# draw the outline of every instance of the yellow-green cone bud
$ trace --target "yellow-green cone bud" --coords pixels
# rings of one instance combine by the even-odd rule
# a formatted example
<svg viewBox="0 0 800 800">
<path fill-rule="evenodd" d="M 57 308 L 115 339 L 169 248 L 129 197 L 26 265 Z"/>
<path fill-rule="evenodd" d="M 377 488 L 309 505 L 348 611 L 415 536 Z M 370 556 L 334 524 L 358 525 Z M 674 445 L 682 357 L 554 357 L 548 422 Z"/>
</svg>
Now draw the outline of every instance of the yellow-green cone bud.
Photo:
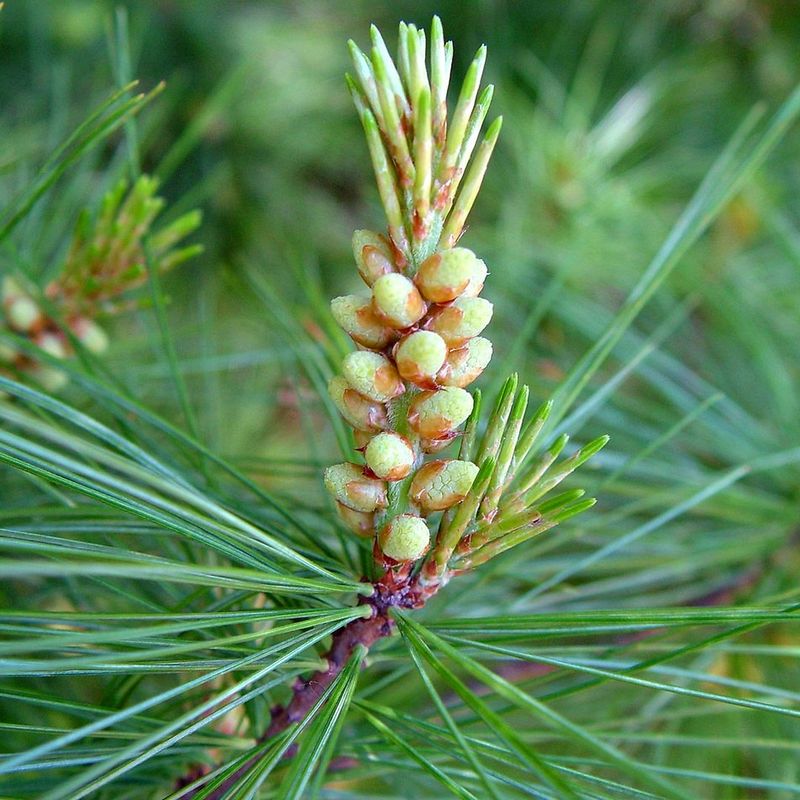
<svg viewBox="0 0 800 800">
<path fill-rule="evenodd" d="M 37 304 L 19 284 L 15 279 L 9 276 L 5 276 L 2 283 L 2 290 L 3 306 L 9 327 L 19 332 L 28 333 L 40 326 L 44 319 L 42 314 Z"/>
<path fill-rule="evenodd" d="M 39 363 L 30 368 L 30 373 L 34 380 L 38 381 L 47 392 L 56 392 L 65 386 L 69 380 L 67 374 L 61 370 L 48 364 Z M 65 359 L 69 354 L 69 349 L 65 340 L 61 335 L 49 332 L 43 332 L 34 337 L 35 344 L 48 354 L 58 359 Z"/>
<path fill-rule="evenodd" d="M 450 305 L 442 307 L 434 313 L 426 324 L 426 328 L 439 334 L 445 341 L 450 348 L 457 348 L 462 346 L 470 339 L 481 333 L 491 320 L 493 309 L 492 303 L 481 297 L 459 297 Z"/>
<path fill-rule="evenodd" d="M 386 409 L 382 404 L 374 402 L 363 396 L 353 389 L 342 376 L 334 376 L 328 384 L 329 395 L 346 422 L 359 431 L 375 432 L 384 429 L 387 424 Z"/>
<path fill-rule="evenodd" d="M 492 355 L 492 345 L 490 341 L 482 337 L 475 337 L 467 342 L 464 347 L 451 351 L 444 366 L 437 379 L 441 385 L 455 387 L 464 388 L 474 381 L 483 371 L 490 362 Z"/>
<path fill-rule="evenodd" d="M 343 330 L 357 343 L 365 347 L 373 349 L 382 349 L 390 343 L 395 335 L 393 330 L 382 323 L 378 318 L 373 309 L 370 295 L 360 295 L 352 294 L 334 298 L 331 302 L 331 311 L 334 318 Z"/>
<path fill-rule="evenodd" d="M 418 290 L 408 278 L 398 273 L 382 275 L 373 286 L 373 303 L 378 316 L 390 327 L 401 330 L 409 327 L 423 317 L 427 309 L 425 304 Z"/>
<path fill-rule="evenodd" d="M 354 256 L 359 273 L 367 285 L 371 287 L 380 276 L 396 271 L 390 248 L 384 237 L 372 231 L 366 230 L 356 230 L 353 235 L 352 243 Z"/>
<path fill-rule="evenodd" d="M 59 334 L 48 332 L 43 332 L 34 337 L 35 344 L 44 351 L 55 358 L 62 359 L 66 358 L 69 354 L 68 346 L 64 338 Z"/>
<path fill-rule="evenodd" d="M 368 351 L 358 351 L 347 354 L 342 365 L 342 370 L 345 378 L 351 387 L 361 394 L 377 402 L 386 402 L 403 393 L 405 387 L 394 365 L 391 361 L 381 354 Z"/>
<path fill-rule="evenodd" d="M 103 329 L 92 320 L 85 317 L 79 317 L 69 324 L 73 333 L 90 352 L 97 354 L 101 354 L 107 351 L 109 344 L 108 336 Z"/>
<path fill-rule="evenodd" d="M 434 439 L 451 438 L 456 428 L 464 422 L 473 410 L 473 397 L 461 388 L 448 387 L 437 391 L 425 391 L 416 396 L 409 407 L 408 421 L 416 432 L 425 439 Z"/>
<path fill-rule="evenodd" d="M 15 278 L 8 275 L 4 276 L 0 285 L 0 294 L 4 303 L 8 302 L 18 296 L 27 294 Z"/>
<path fill-rule="evenodd" d="M 341 518 L 351 531 L 358 535 L 366 538 L 374 535 L 375 530 L 374 526 L 375 516 L 374 512 L 367 512 L 357 511 L 337 501 L 337 509 Z"/>
<path fill-rule="evenodd" d="M 397 561 L 403 562 L 416 560 L 427 552 L 430 541 L 430 533 L 427 525 L 423 519 L 412 515 L 405 514 L 394 517 L 386 524 L 379 534 L 379 544 L 383 554 Z"/>
<path fill-rule="evenodd" d="M 480 293 L 487 274 L 486 264 L 476 257 L 472 251 L 465 248 L 457 247 L 436 253 L 424 261 L 415 277 L 415 281 L 425 299 L 435 303 L 447 303 L 461 296 L 472 297 Z"/>
<path fill-rule="evenodd" d="M 42 319 L 41 313 L 37 305 L 31 298 L 25 297 L 18 297 L 10 301 L 6 306 L 6 316 L 9 326 L 13 329 L 20 332 L 29 332 L 38 326 Z"/>
<path fill-rule="evenodd" d="M 394 354 L 398 371 L 401 377 L 423 388 L 434 388 L 436 385 L 433 379 L 445 363 L 448 351 L 445 341 L 436 333 L 429 331 L 416 331 L 403 339 L 397 346 Z"/>
<path fill-rule="evenodd" d="M 426 513 L 446 509 L 460 502 L 468 494 L 479 468 L 473 462 L 457 460 L 436 460 L 424 464 L 416 473 L 411 484 L 410 494 L 415 503 Z"/>
<path fill-rule="evenodd" d="M 362 467 L 351 463 L 342 463 L 326 468 L 324 475 L 324 482 L 327 489 L 336 501 L 355 511 L 366 512 L 371 512 L 386 506 L 386 487 L 383 481 L 369 478 L 364 475 Z"/>
<path fill-rule="evenodd" d="M 396 433 L 384 432 L 378 434 L 370 440 L 364 452 L 366 463 L 370 470 L 379 478 L 390 481 L 401 480 L 409 474 L 414 463 L 415 456 L 412 447 L 405 438 Z"/>
</svg>

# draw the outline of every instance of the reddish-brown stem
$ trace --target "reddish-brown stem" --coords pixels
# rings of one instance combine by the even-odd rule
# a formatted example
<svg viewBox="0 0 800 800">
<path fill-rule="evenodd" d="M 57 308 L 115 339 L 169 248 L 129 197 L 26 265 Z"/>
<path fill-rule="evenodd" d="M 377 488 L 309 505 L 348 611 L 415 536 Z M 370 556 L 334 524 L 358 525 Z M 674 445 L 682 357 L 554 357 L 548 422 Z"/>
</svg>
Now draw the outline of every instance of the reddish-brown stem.
<svg viewBox="0 0 800 800">
<path fill-rule="evenodd" d="M 319 698 L 340 673 L 356 649 L 361 646 L 368 650 L 379 639 L 390 636 L 396 628 L 389 614 L 391 608 L 420 608 L 439 589 L 438 585 L 421 587 L 416 579 L 410 576 L 408 564 L 387 568 L 384 576 L 373 584 L 373 594 L 358 601 L 372 610 L 369 617 L 355 619 L 333 634 L 331 645 L 323 657 L 327 666 L 305 679 L 297 678 L 292 688 L 292 697 L 285 706 L 272 708 L 270 725 L 257 741 L 261 743 L 281 733 L 291 726 L 304 720 Z M 208 800 L 222 800 L 230 789 L 247 773 L 251 770 L 262 756 L 256 755 L 246 762 L 208 796 Z M 190 785 L 204 774 L 194 767 L 191 772 L 179 779 L 177 788 Z M 190 800 L 203 788 L 202 784 L 181 795 L 180 800 Z M 294 753 L 291 748 L 286 755 Z"/>
</svg>

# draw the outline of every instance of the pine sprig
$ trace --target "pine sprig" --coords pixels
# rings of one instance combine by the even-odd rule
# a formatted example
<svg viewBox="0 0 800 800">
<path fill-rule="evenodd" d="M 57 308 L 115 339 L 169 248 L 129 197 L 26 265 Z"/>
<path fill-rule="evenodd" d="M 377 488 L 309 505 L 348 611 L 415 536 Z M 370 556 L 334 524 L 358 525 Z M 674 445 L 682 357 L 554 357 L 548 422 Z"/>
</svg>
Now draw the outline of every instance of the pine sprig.
<svg viewBox="0 0 800 800">
<path fill-rule="evenodd" d="M 200 245 L 178 247 L 179 243 L 197 229 L 201 221 L 200 211 L 188 212 L 167 225 L 154 230 L 154 224 L 166 202 L 157 195 L 158 180 L 143 174 L 130 186 L 125 179 L 120 180 L 103 198 L 95 220 L 87 209 L 79 219 L 65 263 L 58 278 L 46 288 L 48 297 L 58 303 L 65 316 L 80 315 L 91 317 L 116 313 L 125 308 L 124 296 L 142 285 L 147 279 L 147 261 L 143 244 L 148 243 L 155 268 L 164 273 L 203 251 Z"/>
<path fill-rule="evenodd" d="M 346 525 L 372 544 L 378 573 L 387 571 L 413 589 L 404 604 L 423 604 L 455 572 L 467 570 L 589 508 L 594 501 L 571 497 L 563 502 L 543 503 L 542 498 L 608 441 L 599 439 L 543 481 L 544 470 L 525 477 L 521 489 L 507 493 L 547 419 L 551 406 L 546 404 L 522 432 L 530 393 L 513 375 L 505 384 L 482 437 L 475 441 L 479 417 L 474 415 L 459 459 L 424 459 L 448 446 L 475 408 L 475 397 L 465 390 L 482 373 L 492 356 L 492 342 L 479 335 L 491 320 L 492 304 L 479 296 L 487 274 L 487 266 L 468 249 L 456 246 L 479 190 L 501 127 L 500 117 L 491 124 L 482 143 L 475 149 L 492 98 L 493 86 L 479 92 L 488 50 L 482 46 L 469 66 L 451 116 L 446 102 L 453 46 L 444 43 L 440 21 L 434 17 L 431 34 L 430 75 L 426 67 L 426 36 L 413 25 L 400 24 L 397 62 L 393 62 L 380 32 L 373 25 L 369 55 L 349 42 L 356 77 L 346 78 L 364 128 L 388 225 L 387 235 L 358 230 L 352 239 L 355 259 L 370 294 L 339 296 L 332 303 L 333 317 L 360 348 L 344 358 L 342 374 L 329 384 L 332 399 L 355 432 L 356 445 L 364 454 L 365 465 L 348 462 L 327 469 L 324 480 Z M 433 540 L 438 512 L 443 512 Z"/>
<path fill-rule="evenodd" d="M 412 25 L 400 25 L 397 63 L 392 62 L 381 34 L 373 27 L 369 55 L 349 42 L 356 77 L 346 77 L 365 131 L 389 228 L 387 236 L 359 230 L 354 237 L 354 254 L 362 277 L 372 290 L 370 295 L 351 295 L 333 300 L 333 316 L 361 349 L 345 358 L 342 376 L 331 383 L 331 396 L 347 422 L 355 428 L 357 446 L 364 451 L 366 466 L 348 462 L 328 469 L 325 481 L 345 522 L 359 535 L 373 540 L 377 567 L 416 587 L 406 604 L 423 604 L 454 572 L 466 570 L 586 509 L 594 502 L 571 495 L 560 503 L 543 503 L 541 498 L 607 441 L 600 440 L 541 483 L 546 467 L 530 469 L 515 493 L 507 492 L 531 451 L 552 407 L 546 403 L 522 432 L 529 396 L 528 386 L 517 391 L 516 375 L 506 382 L 482 437 L 476 440 L 479 421 L 473 396 L 464 389 L 481 374 L 492 355 L 491 343 L 478 335 L 491 319 L 492 304 L 479 297 L 487 270 L 471 251 L 455 247 L 479 189 L 500 129 L 500 118 L 491 124 L 482 144 L 474 150 L 494 92 L 491 86 L 479 93 L 487 49 L 481 46 L 467 72 L 451 117 L 446 102 L 453 46 L 444 44 L 440 22 L 435 17 L 431 34 L 430 77 L 425 65 L 425 34 Z M 447 446 L 467 417 L 471 417 L 459 459 L 423 459 Z M 443 511 L 436 536 L 426 557 L 436 514 Z"/>
<path fill-rule="evenodd" d="M 154 230 L 154 225 L 166 202 L 156 194 L 158 181 L 142 174 L 132 186 L 123 178 L 103 196 L 96 214 L 85 208 L 81 213 L 65 260 L 56 277 L 42 292 L 21 277 L 5 275 L 0 286 L 3 327 L 58 360 L 74 357 L 78 347 L 97 355 L 104 353 L 109 345 L 108 335 L 97 320 L 134 308 L 139 301 L 132 295 L 148 278 L 148 257 L 158 272 L 166 272 L 203 251 L 199 244 L 178 246 L 201 225 L 200 211 L 191 211 L 162 227 Z M 0 346 L 0 372 L 29 376 L 49 391 L 58 391 L 66 382 L 66 372 L 37 358 L 34 351 L 6 342 Z"/>
</svg>

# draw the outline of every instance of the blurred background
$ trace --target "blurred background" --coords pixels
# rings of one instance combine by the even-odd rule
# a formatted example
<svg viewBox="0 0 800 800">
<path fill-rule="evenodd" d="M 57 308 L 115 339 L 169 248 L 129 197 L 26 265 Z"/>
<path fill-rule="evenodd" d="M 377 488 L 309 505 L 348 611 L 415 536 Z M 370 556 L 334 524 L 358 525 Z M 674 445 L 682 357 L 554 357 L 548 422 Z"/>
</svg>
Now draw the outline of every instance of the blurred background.
<svg viewBox="0 0 800 800">
<path fill-rule="evenodd" d="M 342 76 L 348 68 L 347 38 L 366 44 L 370 22 L 378 23 L 391 43 L 399 18 L 427 27 L 433 12 L 442 16 L 446 35 L 456 42 L 454 72 L 459 77 L 481 42 L 489 44 L 487 79 L 497 85 L 493 111 L 505 115 L 503 134 L 464 242 L 484 257 L 492 270 L 487 290 L 497 308 L 490 333 L 496 353 L 485 388 L 516 368 L 541 401 L 600 333 L 651 259 L 715 158 L 753 107 L 775 110 L 796 82 L 800 5 L 746 0 L 467 2 L 143 2 L 124 4 L 88 0 L 9 0 L 0 15 L 0 199 L 11 197 L 59 140 L 116 86 L 133 75 L 146 90 L 165 79 L 167 87 L 138 120 L 137 137 L 143 168 L 160 177 L 169 220 L 195 206 L 203 209 L 202 254 L 166 280 L 175 345 L 203 439 L 217 451 L 239 458 L 272 484 L 293 487 L 301 474 L 317 481 L 317 463 L 329 463 L 336 443 L 301 366 L 321 349 L 334 357 L 343 344 L 332 337 L 325 299 L 358 286 L 349 246 L 353 228 L 383 226 L 366 149 Z M 610 472 L 604 503 L 627 502 L 622 518 L 654 515 L 713 473 L 800 443 L 798 358 L 800 290 L 800 167 L 794 130 L 688 254 L 620 343 L 571 416 L 571 431 L 586 438 L 608 430 L 613 441 L 600 462 Z M 60 267 L 79 208 L 93 205 L 128 166 L 121 136 L 79 163 L 15 234 L 14 260 L 42 282 Z M 686 524 L 680 535 L 740 538 L 739 562 L 782 541 L 795 524 L 798 475 L 791 467 L 750 478 L 727 493 L 712 523 Z M 173 417 L 179 413 L 152 313 L 146 308 L 115 323 L 111 367 L 145 401 Z M 256 297 L 242 275 L 255 270 L 275 287 L 273 300 Z M 763 538 L 749 536 L 755 514 Z"/>
</svg>

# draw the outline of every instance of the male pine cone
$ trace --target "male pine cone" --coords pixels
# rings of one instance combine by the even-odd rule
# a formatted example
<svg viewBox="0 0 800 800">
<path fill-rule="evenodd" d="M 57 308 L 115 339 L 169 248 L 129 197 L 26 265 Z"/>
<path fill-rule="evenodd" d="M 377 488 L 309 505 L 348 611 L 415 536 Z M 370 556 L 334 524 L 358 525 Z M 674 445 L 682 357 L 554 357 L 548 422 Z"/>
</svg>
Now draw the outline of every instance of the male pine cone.
<svg viewBox="0 0 800 800">
<path fill-rule="evenodd" d="M 491 359 L 491 343 L 479 336 L 492 317 L 492 303 L 479 297 L 487 272 L 486 265 L 465 247 L 439 250 L 424 261 L 414 275 L 404 274 L 392 257 L 392 249 L 382 236 L 368 231 L 357 231 L 352 239 L 358 270 L 372 294 L 339 296 L 330 303 L 335 320 L 359 347 L 343 360 L 342 375 L 332 378 L 328 392 L 347 423 L 353 427 L 366 464 L 344 463 L 326 469 L 325 486 L 334 498 L 343 521 L 359 536 L 374 536 L 383 555 L 394 562 L 414 561 L 426 553 L 431 537 L 424 517 L 455 505 L 467 494 L 478 470 L 474 463 L 457 460 L 424 461 L 424 455 L 441 449 L 452 440 L 473 409 L 473 399 L 466 389 L 481 373 Z M 409 481 L 402 504 L 389 508 L 390 483 Z"/>
</svg>

